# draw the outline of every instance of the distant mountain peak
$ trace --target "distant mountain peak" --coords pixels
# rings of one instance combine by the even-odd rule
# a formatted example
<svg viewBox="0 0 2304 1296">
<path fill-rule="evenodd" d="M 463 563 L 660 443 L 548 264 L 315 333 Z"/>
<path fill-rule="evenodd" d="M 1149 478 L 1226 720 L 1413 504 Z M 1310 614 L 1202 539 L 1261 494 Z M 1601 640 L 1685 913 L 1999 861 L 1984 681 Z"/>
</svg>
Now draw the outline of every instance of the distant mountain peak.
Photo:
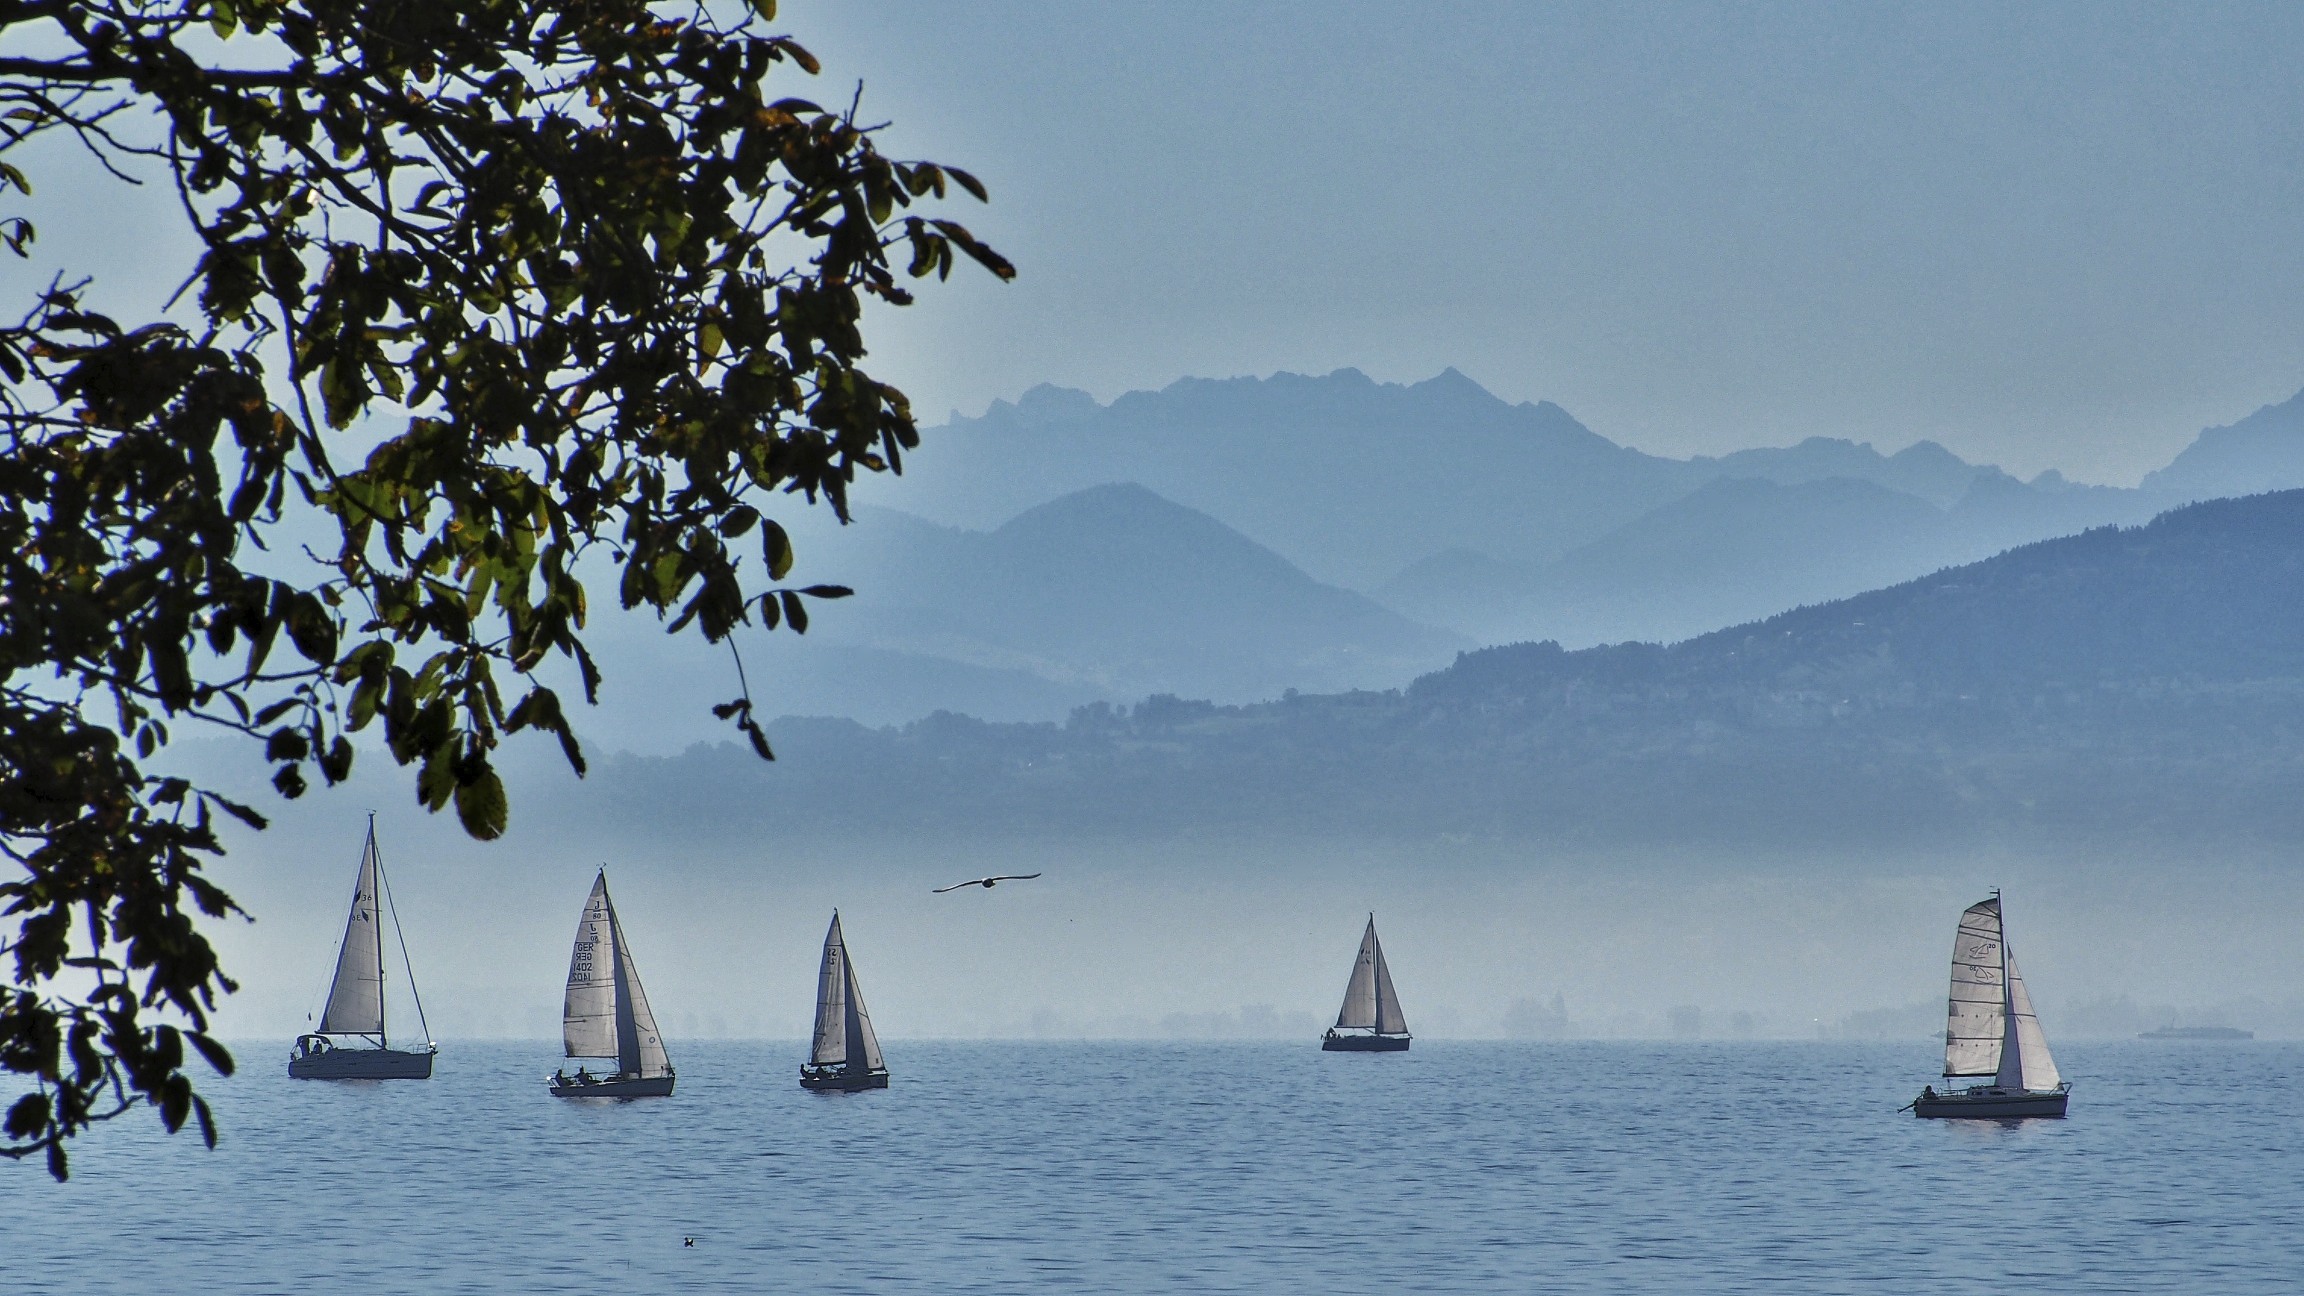
<svg viewBox="0 0 2304 1296">
<path fill-rule="evenodd" d="M 2283 402 L 2263 406 L 2234 424 L 2206 429 L 2165 468 L 2145 475 L 2143 490 L 2192 498 L 2245 495 L 2304 486 L 2304 390 Z"/>
<path fill-rule="evenodd" d="M 1889 462 L 1908 465 L 1925 464 L 1975 469 L 1989 466 L 1970 464 L 1958 455 L 1934 440 L 1921 439 L 1888 457 Z"/>
<path fill-rule="evenodd" d="M 1409 391 L 1442 394 L 1458 397 L 1472 397 L 1502 404 L 1501 400 L 1479 383 L 1451 365 L 1431 378 L 1407 386 Z"/>
<path fill-rule="evenodd" d="M 1043 383 L 1027 389 L 1014 403 L 996 398 L 987 408 L 982 421 L 1028 427 L 1039 426 L 1092 415 L 1103 407 L 1089 392 Z"/>
<path fill-rule="evenodd" d="M 1000 530 L 1032 527 L 1047 519 L 1064 518 L 1069 526 L 1074 519 L 1095 518 L 1113 522 L 1155 520 L 1188 521 L 1222 529 L 1228 534 L 1236 534 L 1206 514 L 1170 500 L 1136 482 L 1112 482 L 1074 491 L 1023 511 L 1003 525 Z"/>
</svg>

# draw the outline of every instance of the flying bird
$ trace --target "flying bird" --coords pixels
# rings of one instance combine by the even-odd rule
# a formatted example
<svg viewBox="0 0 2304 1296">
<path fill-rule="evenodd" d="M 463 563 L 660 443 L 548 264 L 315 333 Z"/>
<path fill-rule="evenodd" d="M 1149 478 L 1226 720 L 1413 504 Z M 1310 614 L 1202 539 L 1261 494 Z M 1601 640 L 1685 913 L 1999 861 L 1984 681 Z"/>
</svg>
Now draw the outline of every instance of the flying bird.
<svg viewBox="0 0 2304 1296">
<path fill-rule="evenodd" d="M 1001 881 L 1020 880 L 1028 880 L 1040 877 L 1041 873 L 1036 872 L 1028 875 L 1000 875 L 970 880 L 944 887 L 933 889 L 932 894 L 941 894 L 973 886 L 979 886 L 989 889 Z"/>
</svg>

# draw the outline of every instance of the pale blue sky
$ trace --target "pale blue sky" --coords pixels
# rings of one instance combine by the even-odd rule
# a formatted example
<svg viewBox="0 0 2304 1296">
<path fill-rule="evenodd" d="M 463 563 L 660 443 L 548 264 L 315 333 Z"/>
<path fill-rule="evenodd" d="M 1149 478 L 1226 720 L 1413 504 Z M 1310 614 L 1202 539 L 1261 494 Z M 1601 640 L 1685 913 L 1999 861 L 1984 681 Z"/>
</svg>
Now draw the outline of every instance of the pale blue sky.
<svg viewBox="0 0 2304 1296">
<path fill-rule="evenodd" d="M 2304 5 L 1163 4 L 787 0 L 779 22 L 825 58 L 828 99 L 864 80 L 868 115 L 893 120 L 891 148 L 971 166 L 995 187 L 995 206 L 970 218 L 1023 267 L 1015 286 L 971 282 L 884 326 L 881 360 L 936 416 L 1049 380 L 1109 396 L 1177 378 L 1357 366 L 1383 379 L 1416 379 L 1453 364 L 1509 399 L 1556 399 L 1606 435 L 1664 453 L 1711 452 L 1826 433 L 1901 445 L 1923 435 L 2026 474 L 2054 465 L 2081 478 L 2131 483 L 2209 423 L 2227 422 L 2304 386 Z"/>
</svg>

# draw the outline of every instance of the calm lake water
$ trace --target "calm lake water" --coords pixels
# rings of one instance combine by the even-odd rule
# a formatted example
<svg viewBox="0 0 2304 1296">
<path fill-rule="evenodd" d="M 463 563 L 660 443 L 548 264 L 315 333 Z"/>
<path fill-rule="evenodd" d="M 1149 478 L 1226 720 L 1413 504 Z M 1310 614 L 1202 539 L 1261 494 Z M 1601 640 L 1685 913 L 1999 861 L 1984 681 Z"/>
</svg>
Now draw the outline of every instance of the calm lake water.
<svg viewBox="0 0 2304 1296">
<path fill-rule="evenodd" d="M 2304 1046 L 2064 1044 L 2058 1060 L 2076 1083 L 2070 1120 L 2013 1125 L 1921 1122 L 1897 1113 L 1941 1057 L 1925 1045 L 1418 1042 L 1406 1056 L 1322 1055 L 1313 1044 L 888 1042 L 893 1088 L 861 1095 L 807 1095 L 794 1084 L 799 1044 L 674 1044 L 680 1092 L 669 1100 L 571 1103 L 545 1094 L 551 1044 L 450 1043 L 430 1083 L 338 1084 L 287 1080 L 284 1044 L 242 1045 L 243 1076 L 214 1085 L 225 1141 L 214 1154 L 141 1118 L 86 1141 L 64 1186 L 33 1165 L 0 1165 L 0 1288 L 10 1292 L 529 1292 L 590 1287 L 668 1293 L 830 1289 L 884 1292 L 2196 1292 L 2295 1291 L 2304 1274 Z"/>
</svg>

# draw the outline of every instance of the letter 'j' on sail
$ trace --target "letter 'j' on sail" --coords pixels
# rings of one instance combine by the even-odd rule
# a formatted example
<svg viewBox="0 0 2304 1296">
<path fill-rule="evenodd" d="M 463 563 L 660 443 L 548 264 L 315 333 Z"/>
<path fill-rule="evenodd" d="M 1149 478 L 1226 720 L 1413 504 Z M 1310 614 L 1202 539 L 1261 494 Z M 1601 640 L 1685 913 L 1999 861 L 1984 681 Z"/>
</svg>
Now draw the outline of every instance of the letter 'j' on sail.
<svg viewBox="0 0 2304 1296">
<path fill-rule="evenodd" d="M 815 1021 L 810 1060 L 802 1069 L 801 1084 L 806 1088 L 823 1091 L 849 1091 L 887 1087 L 888 1074 L 845 942 L 838 912 L 834 912 L 821 956 Z"/>
<path fill-rule="evenodd" d="M 615 1071 L 599 1078 L 582 1068 L 572 1080 L 563 1073 L 554 1076 L 552 1091 L 561 1096 L 598 1097 L 664 1096 L 672 1093 L 675 1077 L 607 886 L 603 869 L 596 879 L 579 920 L 564 997 L 563 1032 L 565 1056 L 572 1058 L 615 1058 Z"/>
<path fill-rule="evenodd" d="M 1354 964 L 1336 1024 L 1323 1038 L 1324 1051 L 1406 1051 L 1411 1040 L 1371 914 Z"/>
<path fill-rule="evenodd" d="M 1984 1082 L 1939 1094 L 1930 1086 L 1912 1106 L 1917 1116 L 2002 1119 L 2065 1115 L 2069 1090 L 2053 1060 L 2006 932 L 2001 897 L 1997 894 L 1966 909 L 1958 920 L 1952 956 L 1943 1074 L 1947 1080 L 1972 1079 Z"/>
</svg>

